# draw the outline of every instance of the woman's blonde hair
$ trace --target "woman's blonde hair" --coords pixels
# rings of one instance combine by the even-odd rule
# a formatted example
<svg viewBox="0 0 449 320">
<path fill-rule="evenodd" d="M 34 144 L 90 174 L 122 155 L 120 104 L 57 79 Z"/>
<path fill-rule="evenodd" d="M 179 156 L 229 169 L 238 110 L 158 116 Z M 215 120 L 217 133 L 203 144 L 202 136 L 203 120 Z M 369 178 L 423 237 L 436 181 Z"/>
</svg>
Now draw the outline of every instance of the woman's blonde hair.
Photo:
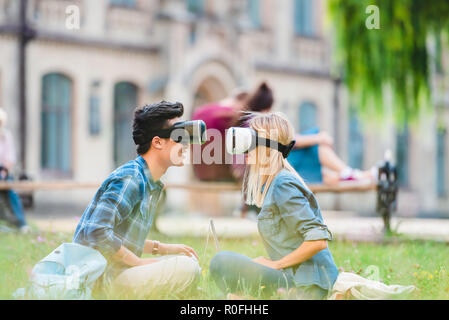
<svg viewBox="0 0 449 320">
<path fill-rule="evenodd" d="M 268 189 L 275 176 L 283 169 L 290 171 L 298 177 L 301 182 L 305 185 L 303 180 L 296 171 L 283 156 L 281 152 L 264 146 L 258 146 L 248 154 L 248 161 L 245 172 L 243 183 L 243 191 L 247 204 L 254 205 L 261 207 L 263 203 Z M 284 114 L 280 112 L 256 114 L 249 120 L 249 125 L 252 129 L 256 130 L 259 136 L 287 145 L 294 139 L 294 128 Z"/>
</svg>

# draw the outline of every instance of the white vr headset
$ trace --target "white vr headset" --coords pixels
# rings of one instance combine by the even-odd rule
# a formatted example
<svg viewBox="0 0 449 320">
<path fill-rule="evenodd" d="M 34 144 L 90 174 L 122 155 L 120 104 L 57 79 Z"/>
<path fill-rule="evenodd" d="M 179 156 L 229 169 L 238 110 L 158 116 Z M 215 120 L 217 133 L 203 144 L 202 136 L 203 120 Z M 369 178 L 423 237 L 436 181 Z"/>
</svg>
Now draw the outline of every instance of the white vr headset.
<svg viewBox="0 0 449 320">
<path fill-rule="evenodd" d="M 284 158 L 288 156 L 295 143 L 295 140 L 291 141 L 289 145 L 284 145 L 276 141 L 261 137 L 259 137 L 257 133 L 254 129 L 248 128 L 232 127 L 227 130 L 226 136 L 226 149 L 228 153 L 233 154 L 244 154 L 254 149 L 258 146 L 263 146 L 268 147 L 281 152 Z"/>
</svg>

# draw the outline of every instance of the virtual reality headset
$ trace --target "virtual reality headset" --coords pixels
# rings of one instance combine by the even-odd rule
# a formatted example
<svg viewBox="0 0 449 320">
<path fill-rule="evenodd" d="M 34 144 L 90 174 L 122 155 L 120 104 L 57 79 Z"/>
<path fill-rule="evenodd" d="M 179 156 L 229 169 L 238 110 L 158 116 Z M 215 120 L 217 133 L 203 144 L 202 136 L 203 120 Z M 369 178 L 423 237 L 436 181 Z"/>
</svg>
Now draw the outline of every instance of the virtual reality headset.
<svg viewBox="0 0 449 320">
<path fill-rule="evenodd" d="M 227 130 L 226 136 L 226 149 L 228 153 L 233 154 L 244 154 L 254 149 L 258 146 L 264 146 L 281 152 L 284 158 L 287 158 L 296 141 L 295 140 L 291 141 L 289 145 L 284 145 L 276 141 L 261 137 L 259 137 L 257 133 L 254 129 L 248 128 L 232 127 Z"/>
<path fill-rule="evenodd" d="M 207 141 L 207 137 L 206 126 L 205 122 L 201 120 L 194 120 L 192 121 L 185 121 L 177 122 L 171 127 L 153 131 L 149 131 L 145 136 L 138 136 L 133 133 L 133 137 L 135 144 L 144 144 L 149 142 L 153 137 L 157 136 L 161 138 L 172 138 L 175 142 L 185 144 L 203 144 Z"/>
</svg>

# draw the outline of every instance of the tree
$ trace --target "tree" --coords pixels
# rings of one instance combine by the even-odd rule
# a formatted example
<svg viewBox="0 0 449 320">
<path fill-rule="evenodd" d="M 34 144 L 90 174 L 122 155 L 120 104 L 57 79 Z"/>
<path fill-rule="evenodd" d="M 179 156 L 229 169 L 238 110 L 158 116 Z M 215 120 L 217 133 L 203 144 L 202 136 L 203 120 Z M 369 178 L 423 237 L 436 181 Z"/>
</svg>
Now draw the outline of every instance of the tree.
<svg viewBox="0 0 449 320">
<path fill-rule="evenodd" d="M 401 123 L 405 120 L 411 120 L 416 118 L 420 110 L 430 105 L 431 89 L 431 63 L 435 63 L 434 57 L 431 53 L 430 43 L 439 43 L 443 35 L 447 36 L 449 29 L 449 0 L 328 0 L 329 14 L 335 29 L 337 58 L 337 65 L 341 68 L 342 76 L 355 102 L 364 113 L 383 115 L 385 111 L 385 99 L 391 92 L 392 110 L 396 120 Z M 375 28 L 376 11 L 378 7 L 379 28 Z"/>
</svg>

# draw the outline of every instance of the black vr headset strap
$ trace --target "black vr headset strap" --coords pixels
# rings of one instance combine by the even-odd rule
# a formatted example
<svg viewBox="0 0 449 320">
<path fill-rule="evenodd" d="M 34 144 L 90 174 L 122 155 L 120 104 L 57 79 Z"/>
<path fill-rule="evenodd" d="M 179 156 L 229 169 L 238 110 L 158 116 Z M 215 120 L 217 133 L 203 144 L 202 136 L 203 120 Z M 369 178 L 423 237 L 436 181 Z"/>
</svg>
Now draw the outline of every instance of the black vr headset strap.
<svg viewBox="0 0 449 320">
<path fill-rule="evenodd" d="M 186 129 L 181 127 L 177 127 L 171 126 L 173 127 L 157 130 L 150 133 L 154 136 L 157 136 L 161 138 L 171 138 L 176 142 L 179 143 L 183 142 L 183 141 L 188 143 L 190 142 L 190 138 L 188 133 Z M 181 130 L 182 134 L 177 134 L 175 140 L 175 136 L 172 137 L 172 132 L 176 130 Z"/>
<path fill-rule="evenodd" d="M 153 137 L 156 136 L 160 137 L 161 138 L 170 138 L 172 131 L 176 128 L 172 127 L 169 127 L 171 128 L 159 129 L 161 130 L 151 131 L 150 133 Z"/>
<path fill-rule="evenodd" d="M 177 128 L 172 127 L 168 128 L 152 131 L 147 132 L 146 136 L 137 140 L 137 139 L 133 137 L 135 144 L 141 144 L 148 143 L 151 141 L 153 137 L 157 136 L 161 138 L 171 138 L 171 134 L 173 130 L 178 129 L 179 128 Z M 177 142 L 182 140 L 182 136 L 180 140 L 176 141 Z"/>
<path fill-rule="evenodd" d="M 283 158 L 287 158 L 289 154 L 296 142 L 297 141 L 293 140 L 287 145 L 284 145 L 278 142 L 273 140 L 260 137 L 256 135 L 256 145 L 261 146 L 263 146 L 277 150 L 282 153 L 283 157 Z"/>
</svg>

